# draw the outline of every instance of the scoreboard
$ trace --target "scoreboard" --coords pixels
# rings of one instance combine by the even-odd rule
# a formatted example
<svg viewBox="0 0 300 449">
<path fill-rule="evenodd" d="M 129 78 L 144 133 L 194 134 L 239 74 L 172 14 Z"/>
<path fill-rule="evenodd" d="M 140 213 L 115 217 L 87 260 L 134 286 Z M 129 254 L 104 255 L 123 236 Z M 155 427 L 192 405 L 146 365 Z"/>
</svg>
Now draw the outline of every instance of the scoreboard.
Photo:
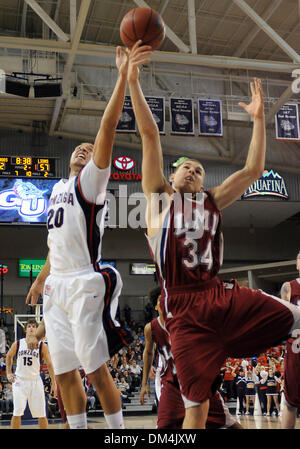
<svg viewBox="0 0 300 449">
<path fill-rule="evenodd" d="M 55 158 L 39 157 L 23 156 L 0 156 L 0 176 L 11 177 L 24 177 L 47 178 L 51 178 L 56 176 L 55 169 Z"/>
</svg>

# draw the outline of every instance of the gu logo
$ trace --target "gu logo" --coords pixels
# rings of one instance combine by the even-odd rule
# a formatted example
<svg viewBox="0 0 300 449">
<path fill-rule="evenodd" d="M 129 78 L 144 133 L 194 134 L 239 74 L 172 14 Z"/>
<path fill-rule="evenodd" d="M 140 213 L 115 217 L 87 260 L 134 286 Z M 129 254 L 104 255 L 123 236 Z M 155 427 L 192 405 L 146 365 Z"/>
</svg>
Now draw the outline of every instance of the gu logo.
<svg viewBox="0 0 300 449">
<path fill-rule="evenodd" d="M 11 190 L 5 190 L 0 193 L 0 209 L 18 209 L 20 215 L 24 216 L 37 217 L 41 215 L 46 211 L 47 207 L 46 199 L 42 196 L 49 190 L 42 191 L 35 187 L 32 183 L 28 182 L 24 182 L 21 180 L 17 180 Z"/>
<path fill-rule="evenodd" d="M 135 167 L 136 164 L 134 160 L 131 158 L 127 156 L 119 156 L 118 158 L 114 159 L 113 164 L 116 168 L 123 171 L 127 171 L 130 170 Z"/>
</svg>

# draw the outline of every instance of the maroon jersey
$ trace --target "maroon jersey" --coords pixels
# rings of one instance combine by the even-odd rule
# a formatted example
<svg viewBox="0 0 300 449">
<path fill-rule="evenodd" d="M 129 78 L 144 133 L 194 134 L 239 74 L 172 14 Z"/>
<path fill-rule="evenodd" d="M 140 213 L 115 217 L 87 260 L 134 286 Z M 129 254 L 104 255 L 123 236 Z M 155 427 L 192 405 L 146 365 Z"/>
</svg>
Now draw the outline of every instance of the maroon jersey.
<svg viewBox="0 0 300 449">
<path fill-rule="evenodd" d="M 223 255 L 223 240 L 221 232 L 221 214 L 215 205 L 210 194 L 206 192 L 197 194 L 196 198 L 186 197 L 182 198 L 178 193 L 174 193 L 169 209 L 164 219 L 161 228 L 154 237 L 147 237 L 152 257 L 156 265 L 157 272 L 162 286 L 167 290 L 178 286 L 198 284 L 210 280 L 216 276 L 222 263 Z"/>
<path fill-rule="evenodd" d="M 294 280 L 290 282 L 291 291 L 291 295 L 290 302 L 293 304 L 300 306 L 300 283 L 297 281 L 299 280 Z"/>
<path fill-rule="evenodd" d="M 294 407 L 299 408 L 300 406 L 300 382 L 299 378 L 300 366 L 300 353 L 298 348 L 293 348 L 294 338 L 290 338 L 286 343 L 286 350 L 284 360 L 284 391 L 285 397 L 288 403 Z M 291 291 L 291 295 L 290 302 L 300 307 L 300 284 L 297 279 L 290 282 Z"/>
</svg>

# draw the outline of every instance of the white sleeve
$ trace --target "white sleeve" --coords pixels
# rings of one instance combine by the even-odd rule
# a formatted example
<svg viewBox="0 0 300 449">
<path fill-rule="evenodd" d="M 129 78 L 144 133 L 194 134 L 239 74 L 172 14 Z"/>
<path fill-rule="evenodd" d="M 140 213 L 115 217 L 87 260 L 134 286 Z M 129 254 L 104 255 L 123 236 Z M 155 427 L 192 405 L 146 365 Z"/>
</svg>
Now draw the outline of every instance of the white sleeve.
<svg viewBox="0 0 300 449">
<path fill-rule="evenodd" d="M 92 157 L 87 165 L 82 169 L 78 177 L 78 183 L 80 187 L 81 192 L 85 200 L 92 203 L 97 204 L 103 204 L 105 200 L 106 196 L 106 190 L 110 175 L 110 166 L 104 169 L 101 169 L 97 167 Z"/>
</svg>

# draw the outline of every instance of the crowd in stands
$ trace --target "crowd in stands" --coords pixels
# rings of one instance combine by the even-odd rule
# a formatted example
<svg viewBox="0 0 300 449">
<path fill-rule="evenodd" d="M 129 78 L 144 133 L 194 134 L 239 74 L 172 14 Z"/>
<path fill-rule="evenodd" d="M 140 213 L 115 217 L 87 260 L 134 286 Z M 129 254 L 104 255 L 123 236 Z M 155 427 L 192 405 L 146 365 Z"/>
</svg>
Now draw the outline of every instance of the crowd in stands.
<svg viewBox="0 0 300 449">
<path fill-rule="evenodd" d="M 225 402 L 238 400 L 237 404 L 238 414 L 244 414 L 246 415 L 253 414 L 254 410 L 256 393 L 258 397 L 262 415 L 267 416 L 275 415 L 279 417 L 280 411 L 280 405 L 284 390 L 284 352 L 285 350 L 284 345 L 275 347 L 269 349 L 258 357 L 239 359 L 228 358 L 221 370 L 222 380 L 220 387 L 220 392 Z"/>
<path fill-rule="evenodd" d="M 253 414 L 256 392 L 259 398 L 262 414 L 269 416 L 273 413 L 278 416 L 280 409 L 281 394 L 284 390 L 284 345 L 269 349 L 258 357 L 242 359 L 228 358 L 220 372 L 219 390 L 225 402 L 236 401 L 238 414 Z M 130 306 L 126 305 L 118 318 L 122 325 L 130 331 L 133 337 L 133 341 L 130 346 L 122 349 L 107 363 L 114 381 L 120 393 L 123 409 L 134 393 L 139 391 L 141 385 L 143 365 L 144 335 L 144 325 L 157 315 L 149 302 L 144 309 L 144 323 L 138 323 L 132 319 Z M 1 353 L 0 358 L 0 417 L 8 413 L 12 413 L 13 407 L 11 384 L 7 382 L 5 371 L 5 354 Z M 50 378 L 46 365 L 41 365 L 41 374 L 45 387 L 45 391 L 48 407 L 48 418 L 60 417 L 57 398 L 50 394 L 51 389 Z M 87 410 L 100 410 L 101 406 L 98 396 L 93 386 L 89 381 L 88 377 L 82 371 L 82 378 L 87 396 Z M 7 335 L 6 351 L 12 343 Z"/>
</svg>

